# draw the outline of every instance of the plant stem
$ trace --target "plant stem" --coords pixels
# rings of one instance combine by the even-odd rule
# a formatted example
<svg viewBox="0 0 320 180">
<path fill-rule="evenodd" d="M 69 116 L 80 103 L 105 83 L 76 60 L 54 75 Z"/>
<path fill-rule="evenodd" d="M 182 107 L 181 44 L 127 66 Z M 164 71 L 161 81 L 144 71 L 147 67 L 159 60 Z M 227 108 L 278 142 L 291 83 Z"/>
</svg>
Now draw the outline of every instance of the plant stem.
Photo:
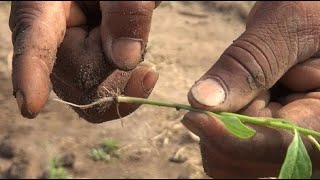
<svg viewBox="0 0 320 180">
<path fill-rule="evenodd" d="M 294 131 L 294 126 L 290 125 L 292 124 L 284 123 L 288 120 L 277 118 L 269 118 L 255 117 L 251 117 L 234 113 L 224 112 L 213 112 L 194 108 L 189 105 L 163 101 L 149 99 L 133 97 L 123 96 L 119 96 L 115 97 L 105 97 L 98 100 L 90 104 L 84 105 L 79 105 L 64 101 L 63 100 L 55 99 L 54 100 L 73 106 L 81 108 L 89 108 L 95 105 L 103 103 L 111 103 L 115 101 L 119 103 L 146 104 L 156 106 L 168 107 L 177 109 L 178 110 L 182 109 L 206 114 L 209 115 L 213 115 L 217 117 L 222 116 L 233 116 L 238 117 L 240 121 L 245 123 L 249 123 L 276 128 L 285 129 L 289 130 Z M 306 136 L 311 135 L 320 137 L 320 133 L 319 132 L 295 126 L 298 131 Z"/>
<path fill-rule="evenodd" d="M 283 123 L 283 121 L 287 121 L 288 120 L 277 118 L 267 118 L 251 117 L 243 115 L 232 113 L 225 112 L 215 113 L 214 112 L 197 109 L 194 108 L 189 105 L 182 104 L 171 102 L 167 102 L 163 101 L 155 100 L 141 98 L 122 96 L 117 97 L 117 99 L 118 103 L 125 103 L 146 104 L 159 106 L 175 108 L 178 110 L 182 109 L 201 113 L 204 113 L 208 115 L 212 115 L 234 116 L 240 119 L 240 121 L 244 122 L 249 123 L 277 128 L 285 129 L 289 130 L 294 131 L 294 127 L 292 125 Z M 312 135 L 320 137 L 320 133 L 315 131 L 299 127 L 295 128 L 301 133 L 305 135 Z"/>
<path fill-rule="evenodd" d="M 309 135 L 306 137 L 316 146 L 319 151 L 320 151 L 320 144 L 318 142 L 313 136 Z"/>
<path fill-rule="evenodd" d="M 178 110 L 182 109 L 191 111 L 204 113 L 208 113 L 210 111 L 199 110 L 201 109 L 196 109 L 188 105 L 171 102 L 167 102 L 163 101 L 148 99 L 140 98 L 124 96 L 118 96 L 117 98 L 117 102 L 122 103 L 127 103 L 144 104 L 154 105 L 156 106 L 169 107 L 174 108 Z"/>
</svg>

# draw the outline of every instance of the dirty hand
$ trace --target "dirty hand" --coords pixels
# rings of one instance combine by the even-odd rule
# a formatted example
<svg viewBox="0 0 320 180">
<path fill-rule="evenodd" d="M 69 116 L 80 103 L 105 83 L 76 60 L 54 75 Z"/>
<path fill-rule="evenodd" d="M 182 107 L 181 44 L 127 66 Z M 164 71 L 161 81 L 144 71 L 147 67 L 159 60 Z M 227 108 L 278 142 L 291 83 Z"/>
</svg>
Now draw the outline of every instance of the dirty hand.
<svg viewBox="0 0 320 180">
<path fill-rule="evenodd" d="M 189 101 L 194 107 L 218 112 L 222 111 L 231 112 L 236 112 L 251 116 L 279 117 L 287 119 L 300 126 L 318 131 L 320 131 L 320 61 L 318 53 L 320 49 L 320 3 L 316 2 L 257 2 L 251 11 L 249 15 L 245 32 L 230 45 L 224 52 L 213 67 L 192 87 L 188 95 Z M 275 177 L 279 174 L 288 146 L 292 139 L 292 133 L 264 127 L 251 125 L 258 132 L 255 136 L 247 140 L 238 139 L 227 132 L 219 120 L 197 113 L 190 112 L 181 120 L 185 126 L 200 137 L 200 145 L 204 169 L 207 174 L 214 178 L 242 178 Z M 314 169 L 319 168 L 320 157 L 318 152 L 311 144 L 306 142 L 305 144 L 311 157 Z"/>
<path fill-rule="evenodd" d="M 143 59 L 148 39 L 153 11 L 159 3 L 154 1 L 129 2 L 115 1 L 109 2 L 89 1 L 79 2 L 69 1 L 61 2 L 13 1 L 12 3 L 9 23 L 12 34 L 12 39 L 14 47 L 12 80 L 13 86 L 13 93 L 16 98 L 22 115 L 28 118 L 34 118 L 45 105 L 52 88 L 60 98 L 79 104 L 87 104 L 105 95 L 109 95 L 118 91 L 129 96 L 148 97 L 158 78 L 158 74 L 148 66 L 137 66 Z M 114 106 L 104 105 L 102 106 L 83 110 L 75 108 L 80 116 L 93 123 L 98 123 L 114 119 L 119 117 Z M 126 105 L 120 104 L 119 111 L 122 117 L 136 110 L 138 105 Z"/>
</svg>

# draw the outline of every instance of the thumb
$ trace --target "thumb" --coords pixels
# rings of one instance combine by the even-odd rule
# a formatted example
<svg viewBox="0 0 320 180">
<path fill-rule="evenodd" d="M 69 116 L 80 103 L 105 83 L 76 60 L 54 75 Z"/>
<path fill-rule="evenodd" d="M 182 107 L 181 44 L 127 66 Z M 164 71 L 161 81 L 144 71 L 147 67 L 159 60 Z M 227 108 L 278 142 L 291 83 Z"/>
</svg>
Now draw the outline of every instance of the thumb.
<svg viewBox="0 0 320 180">
<path fill-rule="evenodd" d="M 318 34 L 320 31 L 319 27 L 308 24 L 305 17 L 309 14 L 318 15 L 320 14 L 313 9 L 307 9 L 311 12 L 301 12 L 300 4 L 281 2 L 283 3 L 276 2 L 272 3 L 260 3 L 252 9 L 256 10 L 249 17 L 246 31 L 226 49 L 213 67 L 208 71 L 200 79 L 191 89 L 188 95 L 189 102 L 195 107 L 215 111 L 237 111 L 245 106 L 263 91 L 272 87 L 292 66 L 309 58 L 315 54 L 319 49 L 317 43 L 319 40 Z M 313 33 L 299 33 L 302 29 Z M 291 12 L 295 12 L 293 17 Z M 308 41 L 308 39 L 313 39 L 313 41 Z"/>
<path fill-rule="evenodd" d="M 66 19 L 63 10 L 63 6 L 61 2 L 57 2 L 17 1 L 12 2 L 9 24 L 12 32 L 12 37 L 14 48 L 12 77 L 13 89 L 13 93 L 17 100 L 18 105 L 23 116 L 29 118 L 34 118 L 44 106 L 48 98 L 51 87 L 49 78 L 54 62 L 56 56 L 57 48 L 62 40 L 65 31 L 66 23 Z"/>
<path fill-rule="evenodd" d="M 150 29 L 151 25 L 151 20 L 153 11 L 159 3 L 154 1 L 101 1 L 100 6 L 102 13 L 101 36 L 104 52 L 111 64 L 118 68 L 118 69 L 127 71 L 135 68 L 139 62 L 143 60 L 146 49 Z"/>
</svg>

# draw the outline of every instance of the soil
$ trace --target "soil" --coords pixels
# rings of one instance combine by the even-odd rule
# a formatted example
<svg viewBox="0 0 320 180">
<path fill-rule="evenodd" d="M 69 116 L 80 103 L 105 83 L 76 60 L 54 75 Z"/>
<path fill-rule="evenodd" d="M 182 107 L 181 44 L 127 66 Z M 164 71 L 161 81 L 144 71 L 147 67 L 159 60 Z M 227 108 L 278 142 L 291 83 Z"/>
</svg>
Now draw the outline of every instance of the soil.
<svg viewBox="0 0 320 180">
<path fill-rule="evenodd" d="M 48 103 L 38 117 L 32 120 L 23 118 L 19 112 L 12 91 L 10 64 L 10 53 L 12 52 L 11 35 L 8 25 L 10 6 L 9 2 L 0 2 L 0 133 L 0 173 L 2 178 L 35 178 L 42 177 L 48 171 L 50 158 L 59 157 L 64 157 L 67 165 L 65 168 L 72 178 L 208 178 L 203 171 L 198 144 L 198 138 L 192 134 L 179 122 L 186 112 L 172 109 L 144 105 L 132 114 L 122 119 L 123 127 L 120 121 L 112 121 L 101 124 L 91 124 L 82 119 L 70 108 L 66 105 L 62 105 L 52 100 L 56 95 L 52 92 Z M 163 2 L 154 12 L 146 61 L 153 63 L 161 76 L 150 98 L 154 99 L 175 101 L 181 103 L 188 103 L 187 94 L 190 87 L 212 66 L 222 53 L 245 29 L 245 20 L 253 4 L 252 2 Z M 102 142 L 106 138 L 113 138 L 120 142 L 120 159 L 113 158 L 110 162 L 95 161 L 88 155 L 91 150 Z"/>
</svg>

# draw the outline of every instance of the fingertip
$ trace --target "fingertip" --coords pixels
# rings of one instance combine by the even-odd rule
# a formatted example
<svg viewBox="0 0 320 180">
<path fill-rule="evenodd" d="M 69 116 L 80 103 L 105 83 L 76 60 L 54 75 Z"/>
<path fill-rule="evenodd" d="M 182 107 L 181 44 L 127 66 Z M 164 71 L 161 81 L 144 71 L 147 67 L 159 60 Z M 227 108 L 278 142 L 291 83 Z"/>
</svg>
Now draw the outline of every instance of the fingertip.
<svg viewBox="0 0 320 180">
<path fill-rule="evenodd" d="M 124 95 L 132 97 L 147 98 L 149 97 L 157 82 L 159 77 L 159 73 L 155 71 L 152 67 L 144 66 L 138 66 L 132 73 L 130 78 L 124 89 Z M 136 104 L 121 104 L 120 107 L 121 114 L 127 115 L 133 112 L 141 106 L 142 105 Z"/>
<path fill-rule="evenodd" d="M 143 44 L 142 40 L 131 38 L 118 38 L 120 39 L 115 39 L 112 43 L 112 47 L 108 53 L 112 62 L 117 68 L 121 70 L 128 71 L 133 69 L 137 67 L 137 66 L 143 59 Z"/>
<path fill-rule="evenodd" d="M 201 80 L 194 84 L 188 94 L 188 97 L 189 103 L 195 107 L 199 108 L 210 109 L 214 108 L 216 109 L 226 101 L 227 93 L 226 89 L 219 81 L 214 78 L 208 78 Z"/>
<path fill-rule="evenodd" d="M 141 97 L 145 98 L 149 96 L 153 89 L 159 77 L 159 73 L 152 68 L 153 67 L 143 66 L 138 66 L 133 72 L 126 86 L 125 90 L 125 94 L 128 96 Z"/>
<path fill-rule="evenodd" d="M 182 124 L 189 130 L 196 135 L 200 137 L 203 137 L 203 128 L 204 130 L 206 123 L 207 125 L 208 117 L 204 114 L 202 113 L 190 112 L 186 114 L 181 121 Z"/>
<path fill-rule="evenodd" d="M 197 112 L 189 112 L 182 118 L 181 123 L 189 130 L 201 138 L 205 138 L 217 136 L 222 136 L 228 134 L 228 132 L 225 128 L 223 123 L 218 119 L 216 117 L 210 116 L 206 114 Z"/>
<path fill-rule="evenodd" d="M 143 78 L 142 85 L 141 85 L 144 92 L 144 93 L 149 94 L 150 94 L 154 87 L 159 77 L 159 73 L 154 70 L 150 68 L 147 72 L 146 74 Z"/>
<path fill-rule="evenodd" d="M 45 105 L 49 96 L 50 90 L 51 90 L 50 86 L 50 82 L 46 74 L 46 70 L 44 70 L 39 64 L 35 64 L 19 64 L 19 66 L 14 66 L 14 70 L 12 76 L 14 95 L 16 98 L 17 104 L 22 116 L 26 118 L 32 119 L 36 117 L 41 110 Z"/>
<path fill-rule="evenodd" d="M 38 111 L 34 112 L 33 110 L 33 112 L 29 110 L 25 99 L 24 95 L 21 90 L 18 90 L 15 95 L 16 97 L 17 104 L 19 109 L 22 116 L 26 118 L 32 119 L 36 117 L 38 113 Z"/>
</svg>

